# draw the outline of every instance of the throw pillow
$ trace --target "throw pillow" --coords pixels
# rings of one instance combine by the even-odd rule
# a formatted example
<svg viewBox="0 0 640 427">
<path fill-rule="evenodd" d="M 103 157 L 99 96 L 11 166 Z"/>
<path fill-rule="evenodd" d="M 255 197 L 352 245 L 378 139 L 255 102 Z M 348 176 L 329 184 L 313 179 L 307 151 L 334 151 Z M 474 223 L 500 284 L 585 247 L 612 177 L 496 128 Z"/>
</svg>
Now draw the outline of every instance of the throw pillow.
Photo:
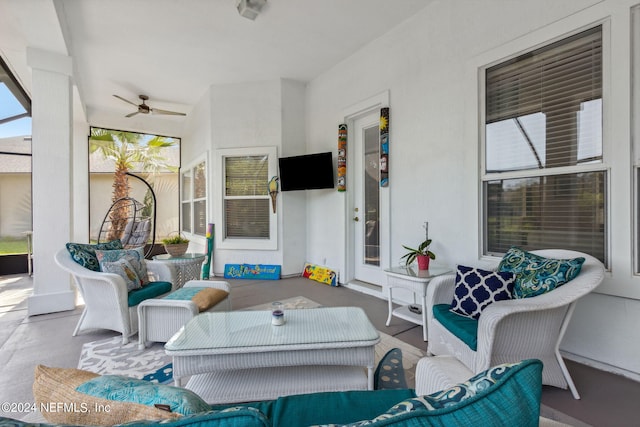
<svg viewBox="0 0 640 427">
<path fill-rule="evenodd" d="M 139 247 L 141 248 L 114 250 L 96 250 L 96 256 L 101 268 L 104 262 L 115 262 L 122 258 L 126 257 L 140 279 L 142 286 L 146 285 L 149 281 L 147 268 L 144 259 L 144 247 Z"/>
<path fill-rule="evenodd" d="M 223 300 L 228 297 L 229 293 L 223 290 L 214 288 L 204 288 L 197 293 L 193 296 L 192 301 L 198 308 L 200 313 L 201 312 L 205 311 L 216 305 Z"/>
<path fill-rule="evenodd" d="M 494 272 L 481 269 L 458 265 L 457 267 L 453 300 L 450 309 L 457 314 L 475 319 L 479 318 L 482 312 L 487 306 L 496 301 L 511 299 L 513 294 L 515 275 L 510 272 Z"/>
<path fill-rule="evenodd" d="M 428 395 L 406 400 L 395 405 L 386 412 L 371 420 L 365 420 L 350 424 L 349 427 L 359 427 L 380 425 L 461 426 L 491 425 L 538 426 L 542 385 L 542 361 L 531 359 L 516 363 L 509 363 L 496 366 L 480 373 L 465 382 L 444 390 Z M 334 424 L 328 424 L 321 427 L 338 427 Z"/>
<path fill-rule="evenodd" d="M 95 252 L 97 250 L 115 250 L 123 248 L 121 241 L 118 239 L 110 242 L 94 244 L 73 243 L 71 242 L 66 244 L 66 247 L 74 261 L 80 265 L 93 271 L 100 271 L 100 267 Z"/>
<path fill-rule="evenodd" d="M 501 261 L 498 267 L 498 271 L 505 271 L 517 274 L 514 289 L 514 296 L 517 298 L 526 298 L 544 294 L 574 279 L 579 273 L 586 258 L 580 257 L 573 259 L 557 259 L 547 258 L 528 252 L 516 247 L 510 248 Z"/>
<path fill-rule="evenodd" d="M 173 386 L 155 384 L 145 380 L 116 375 L 106 375 L 93 378 L 76 387 L 76 391 L 87 395 L 112 401 L 134 403 L 152 407 L 157 404 L 166 405 L 170 408 L 171 412 L 186 415 L 190 415 L 202 412 L 208 411 L 212 408 L 195 393 L 187 389 Z"/>
<path fill-rule="evenodd" d="M 141 280 L 132 264 L 136 262 L 134 258 L 126 254 L 125 256 L 113 262 L 103 262 L 100 264 L 102 272 L 113 273 L 118 275 L 124 279 L 128 291 L 141 288 L 142 286 L 142 280 Z"/>
<path fill-rule="evenodd" d="M 117 402 L 84 394 L 76 391 L 76 387 L 100 375 L 91 372 L 70 368 L 56 368 L 39 365 L 35 369 L 35 375 L 33 387 L 33 394 L 37 406 L 46 420 L 51 423 L 73 425 L 98 425 L 109 426 L 140 420 L 177 419 L 180 415 L 141 404 Z"/>
</svg>

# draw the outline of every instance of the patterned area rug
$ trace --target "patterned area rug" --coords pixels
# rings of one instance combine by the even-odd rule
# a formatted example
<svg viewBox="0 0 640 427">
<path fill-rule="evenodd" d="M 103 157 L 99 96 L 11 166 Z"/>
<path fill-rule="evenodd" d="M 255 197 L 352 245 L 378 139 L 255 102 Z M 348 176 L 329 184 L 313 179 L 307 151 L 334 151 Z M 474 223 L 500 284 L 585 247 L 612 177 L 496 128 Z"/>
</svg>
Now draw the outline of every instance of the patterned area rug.
<svg viewBox="0 0 640 427">
<path fill-rule="evenodd" d="M 137 350 L 137 337 L 132 337 L 130 344 L 122 345 L 121 336 L 92 342 L 84 344 L 81 353 L 78 368 L 101 374 L 111 374 L 124 375 L 136 378 L 142 378 L 161 383 L 171 383 L 171 358 L 164 353 L 164 343 L 155 343 L 144 350 Z M 413 388 L 415 384 L 415 367 L 417 362 L 425 353 L 421 350 L 405 343 L 387 334 L 380 332 L 381 340 L 375 347 L 376 365 L 392 349 L 396 348 L 401 350 L 401 363 L 394 366 L 404 368 L 404 378 L 408 387 Z M 282 300 L 284 310 L 319 307 L 320 304 L 301 296 Z M 253 310 L 268 310 L 272 305 L 268 303 L 247 308 Z M 392 368 L 381 371 L 387 375 L 393 375 Z M 386 366 L 391 367 L 392 363 Z"/>
</svg>

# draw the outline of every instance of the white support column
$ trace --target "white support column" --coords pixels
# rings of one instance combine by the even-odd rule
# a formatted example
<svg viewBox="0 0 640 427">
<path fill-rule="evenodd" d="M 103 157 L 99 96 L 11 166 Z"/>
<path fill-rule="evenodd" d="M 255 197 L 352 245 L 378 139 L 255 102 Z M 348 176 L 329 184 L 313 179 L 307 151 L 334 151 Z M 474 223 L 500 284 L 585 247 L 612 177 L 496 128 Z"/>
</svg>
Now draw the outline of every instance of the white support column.
<svg viewBox="0 0 640 427">
<path fill-rule="evenodd" d="M 34 48 L 27 48 L 27 61 L 32 70 L 32 175 L 34 266 L 33 282 L 34 290 L 28 301 L 28 315 L 33 315 L 72 310 L 75 306 L 75 293 L 72 289 L 69 275 L 61 270 L 54 262 L 54 253 L 71 239 L 73 188 L 72 184 L 73 168 L 72 144 L 73 134 L 72 63 L 71 57 Z"/>
</svg>

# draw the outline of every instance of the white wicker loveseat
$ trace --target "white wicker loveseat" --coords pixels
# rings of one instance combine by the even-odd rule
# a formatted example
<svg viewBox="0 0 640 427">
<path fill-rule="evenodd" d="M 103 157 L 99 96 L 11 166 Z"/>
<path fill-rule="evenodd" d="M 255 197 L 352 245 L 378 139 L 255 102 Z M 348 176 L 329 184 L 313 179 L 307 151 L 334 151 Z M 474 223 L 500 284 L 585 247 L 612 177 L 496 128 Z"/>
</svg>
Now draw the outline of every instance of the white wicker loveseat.
<svg viewBox="0 0 640 427">
<path fill-rule="evenodd" d="M 480 372 L 494 365 L 530 358 L 540 359 L 544 363 L 543 376 L 543 384 L 550 385 L 565 389 L 569 387 L 574 397 L 579 400 L 579 395 L 559 351 L 559 347 L 575 307 L 576 301 L 596 288 L 603 280 L 605 270 L 603 264 L 592 256 L 574 251 L 549 249 L 530 252 L 547 258 L 564 259 L 584 257 L 585 261 L 578 276 L 567 283 L 547 293 L 529 298 L 507 300 L 494 302 L 484 309 L 478 319 L 477 330 L 477 347 L 475 351 L 440 323 L 433 315 L 433 306 L 440 304 L 448 304 L 452 302 L 455 284 L 455 275 L 439 276 L 432 280 L 427 289 L 426 303 L 428 334 L 428 355 L 452 355 L 475 373 Z"/>
<path fill-rule="evenodd" d="M 85 302 L 85 306 L 73 334 L 74 337 L 81 331 L 91 329 L 108 329 L 122 333 L 123 344 L 129 343 L 129 337 L 138 331 L 138 325 L 137 304 L 130 306 L 128 300 L 129 294 L 124 279 L 117 274 L 93 271 L 80 265 L 74 261 L 66 248 L 62 248 L 56 253 L 55 258 L 57 265 L 72 275 L 79 292 Z M 169 264 L 154 261 L 146 260 L 147 270 L 155 280 L 164 282 L 175 283 L 175 272 Z"/>
</svg>

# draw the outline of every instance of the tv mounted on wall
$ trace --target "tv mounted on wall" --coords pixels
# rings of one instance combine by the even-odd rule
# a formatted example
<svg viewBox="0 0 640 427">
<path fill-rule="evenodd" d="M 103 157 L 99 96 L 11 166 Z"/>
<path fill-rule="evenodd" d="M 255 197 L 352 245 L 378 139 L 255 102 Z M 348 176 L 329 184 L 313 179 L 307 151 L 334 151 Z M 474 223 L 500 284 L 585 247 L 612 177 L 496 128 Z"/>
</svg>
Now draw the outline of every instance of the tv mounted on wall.
<svg viewBox="0 0 640 427">
<path fill-rule="evenodd" d="M 305 155 L 279 158 L 279 169 L 280 187 L 282 191 L 288 191 L 318 189 L 334 188 L 333 160 L 331 152 L 320 153 Z"/>
</svg>

